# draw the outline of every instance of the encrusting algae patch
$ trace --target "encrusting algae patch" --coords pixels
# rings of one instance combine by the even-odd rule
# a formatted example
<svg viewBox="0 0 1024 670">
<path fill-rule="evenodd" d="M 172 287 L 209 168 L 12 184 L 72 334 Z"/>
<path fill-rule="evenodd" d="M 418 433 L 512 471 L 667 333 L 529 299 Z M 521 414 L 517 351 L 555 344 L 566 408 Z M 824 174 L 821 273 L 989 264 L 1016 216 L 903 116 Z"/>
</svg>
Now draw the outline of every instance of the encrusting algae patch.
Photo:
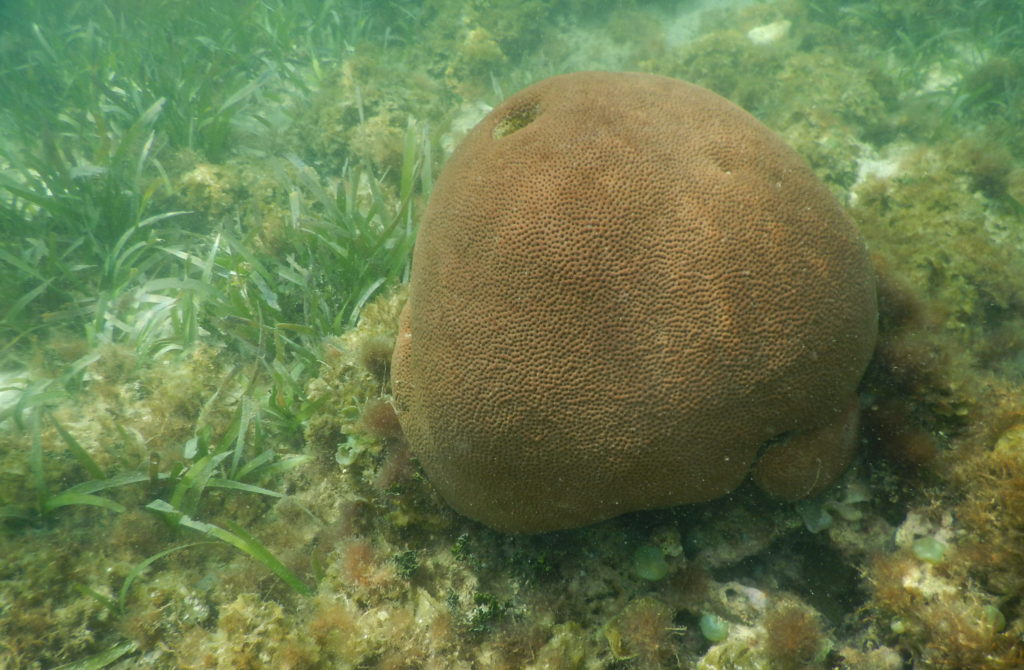
<svg viewBox="0 0 1024 670">
<path fill-rule="evenodd" d="M 1014 42 L 1024 25 L 987 4 L 968 9 L 957 3 L 770 2 L 713 9 L 682 39 L 675 7 L 636 2 L 605 15 L 580 2 L 442 1 L 376 6 L 361 25 L 377 33 L 345 33 L 332 52 L 261 51 L 287 71 L 309 68 L 300 85 L 252 89 L 254 115 L 234 119 L 232 137 L 267 137 L 236 152 L 179 151 L 155 173 L 148 201 L 196 214 L 168 221 L 220 246 L 182 253 L 153 221 L 128 240 L 161 244 L 228 300 L 202 321 L 185 346 L 158 329 L 152 346 L 136 346 L 116 325 L 99 332 L 43 327 L 81 303 L 56 303 L 12 346 L 14 402 L 0 409 L 0 667 L 37 670 L 80 661 L 97 668 L 629 670 L 642 668 L 914 670 L 1024 667 L 1024 533 L 1024 301 L 1023 134 L 1013 67 L 1021 54 Z M 420 212 L 466 112 L 484 109 L 553 74 L 586 69 L 645 72 L 695 82 L 747 109 L 805 159 L 865 237 L 878 284 L 879 342 L 857 391 L 863 415 L 857 457 L 831 488 L 798 503 L 779 502 L 747 483 L 718 500 L 626 514 L 581 528 L 529 535 L 498 533 L 448 506 L 398 428 L 390 360 L 407 291 L 386 280 L 359 301 L 358 318 L 301 322 L 315 302 L 348 299 L 321 268 L 304 264 L 302 236 L 331 213 L 378 208 Z M 121 318 L 128 303 L 159 307 L 153 285 L 104 308 Z M 533 111 L 507 125 L 504 140 L 528 132 Z M 419 222 L 377 217 L 360 233 Z M 239 260 L 228 273 L 211 259 L 228 247 Z M 178 306 L 204 291 L 196 282 L 172 297 Z M 72 184 L 99 176 L 83 162 Z M 56 35 L 39 19 L 41 36 L 56 47 Z M 770 40 L 750 39 L 781 23 Z M 114 479 L 108 488 L 73 487 Z M 156 125 L 154 152 L 167 127 Z M 351 165 L 367 167 L 348 183 Z"/>
</svg>

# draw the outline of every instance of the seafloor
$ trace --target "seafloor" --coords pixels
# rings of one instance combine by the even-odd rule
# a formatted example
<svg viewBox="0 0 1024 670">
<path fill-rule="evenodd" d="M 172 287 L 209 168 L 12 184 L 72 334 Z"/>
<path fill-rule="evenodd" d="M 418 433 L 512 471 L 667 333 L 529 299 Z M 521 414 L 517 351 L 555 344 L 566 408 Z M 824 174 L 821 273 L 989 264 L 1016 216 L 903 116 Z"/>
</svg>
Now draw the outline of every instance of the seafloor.
<svg viewBox="0 0 1024 670">
<path fill-rule="evenodd" d="M 881 277 L 881 341 L 862 388 L 865 409 L 861 454 L 852 470 L 823 498 L 794 505 L 777 503 L 746 487 L 721 501 L 621 517 L 576 531 L 526 536 L 499 534 L 453 513 L 423 479 L 380 403 L 389 398 L 387 363 L 402 291 L 388 282 L 361 308 L 357 325 L 317 328 L 316 374 L 303 376 L 282 353 L 265 366 L 224 341 L 236 316 L 196 330 L 189 346 L 141 349 L 124 337 L 39 327 L 7 349 L 0 447 L 0 667 L 296 669 L 333 668 L 614 668 L 787 669 L 1024 668 L 1024 95 L 1024 10 L 1016 3 L 783 1 L 736 3 L 630 2 L 436 0 L 428 3 L 359 4 L 370 28 L 339 45 L 333 59 L 280 61 L 297 70 L 316 69 L 309 87 L 255 99 L 262 124 L 233 128 L 224 147 L 178 152 L 163 164 L 161 208 L 199 213 L 196 235 L 227 219 L 249 230 L 244 269 L 297 253 L 286 243 L 300 209 L 326 206 L 288 188 L 277 156 L 291 156 L 289 180 L 308 163 L 329 181 L 357 164 L 381 180 L 352 196 L 397 201 L 410 191 L 403 164 L 411 124 L 423 130 L 426 170 L 436 173 L 460 135 L 505 95 L 549 74 L 584 69 L 637 70 L 673 76 L 706 86 L 751 111 L 801 153 L 851 213 L 867 240 Z M 255 269 L 231 276 L 240 297 L 266 290 Z M 43 383 L 80 362 L 79 376 L 57 393 Z M 118 483 L 56 495 L 100 474 Z M 41 387 L 49 392 L 29 408 L 22 395 Z M 2 27 L 8 46 L 27 25 Z M 9 45 L 2 53 L 8 73 L 19 56 Z M 262 153 L 246 149 L 260 133 L 268 137 Z M 277 334 L 299 333 L 303 324 L 280 323 Z M 285 351 L 287 341 L 270 338 L 265 351 Z M 259 459 L 246 451 L 249 438 L 264 446 Z"/>
</svg>

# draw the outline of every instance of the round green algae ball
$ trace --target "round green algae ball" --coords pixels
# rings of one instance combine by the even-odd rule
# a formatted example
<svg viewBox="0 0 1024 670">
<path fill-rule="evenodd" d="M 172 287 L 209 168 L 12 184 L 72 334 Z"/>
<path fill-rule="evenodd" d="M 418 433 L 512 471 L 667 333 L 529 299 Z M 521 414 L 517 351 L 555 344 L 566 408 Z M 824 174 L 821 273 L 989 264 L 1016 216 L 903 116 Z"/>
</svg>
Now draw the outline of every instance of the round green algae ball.
<svg viewBox="0 0 1024 670">
<path fill-rule="evenodd" d="M 729 623 L 722 618 L 714 614 L 706 613 L 701 616 L 699 622 L 699 626 L 704 637 L 709 641 L 715 643 L 723 641 L 728 637 L 729 629 Z"/>
<path fill-rule="evenodd" d="M 1004 630 L 1006 626 L 1006 618 L 998 608 L 992 605 L 988 605 L 983 608 L 982 613 L 983 621 L 990 627 L 993 632 L 1000 632 Z"/>
<path fill-rule="evenodd" d="M 945 556 L 947 548 L 946 544 L 932 537 L 923 537 L 914 541 L 912 545 L 912 550 L 916 557 L 921 560 L 929 563 L 936 564 L 941 562 Z"/>
<path fill-rule="evenodd" d="M 641 578 L 650 581 L 657 581 L 665 577 L 668 573 L 669 567 L 660 548 L 652 545 L 641 545 L 634 553 L 633 560 L 634 572 Z"/>
</svg>

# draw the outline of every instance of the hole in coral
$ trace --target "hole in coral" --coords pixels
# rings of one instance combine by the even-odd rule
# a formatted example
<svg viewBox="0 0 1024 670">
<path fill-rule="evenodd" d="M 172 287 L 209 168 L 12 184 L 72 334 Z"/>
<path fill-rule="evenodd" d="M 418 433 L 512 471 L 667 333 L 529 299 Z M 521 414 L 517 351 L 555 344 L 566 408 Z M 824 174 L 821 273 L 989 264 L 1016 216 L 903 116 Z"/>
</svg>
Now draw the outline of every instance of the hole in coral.
<svg viewBox="0 0 1024 670">
<path fill-rule="evenodd" d="M 516 107 L 512 109 L 502 118 L 495 125 L 492 132 L 493 139 L 500 139 L 512 134 L 532 123 L 539 116 L 540 106 L 536 103 L 528 103 Z"/>
</svg>

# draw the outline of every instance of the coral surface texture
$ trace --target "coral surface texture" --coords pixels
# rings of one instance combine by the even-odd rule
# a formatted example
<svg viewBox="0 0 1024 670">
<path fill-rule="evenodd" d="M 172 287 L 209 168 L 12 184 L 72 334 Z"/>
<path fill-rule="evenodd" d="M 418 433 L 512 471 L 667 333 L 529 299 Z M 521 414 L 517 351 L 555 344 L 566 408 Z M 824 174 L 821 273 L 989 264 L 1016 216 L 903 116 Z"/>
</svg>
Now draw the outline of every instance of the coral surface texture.
<svg viewBox="0 0 1024 670">
<path fill-rule="evenodd" d="M 393 360 L 396 407 L 408 441 L 431 481 L 457 510 L 502 531 L 533 532 L 575 527 L 636 510 L 714 499 L 734 489 L 751 473 L 762 489 L 792 500 L 820 492 L 849 466 L 856 443 L 859 410 L 856 389 L 875 346 L 877 314 L 874 275 L 862 238 L 837 202 L 800 157 L 750 114 L 705 88 L 662 76 L 636 73 L 581 72 L 548 78 L 519 92 L 494 109 L 464 140 L 440 175 L 422 223 L 414 256 L 410 291 Z"/>
</svg>

